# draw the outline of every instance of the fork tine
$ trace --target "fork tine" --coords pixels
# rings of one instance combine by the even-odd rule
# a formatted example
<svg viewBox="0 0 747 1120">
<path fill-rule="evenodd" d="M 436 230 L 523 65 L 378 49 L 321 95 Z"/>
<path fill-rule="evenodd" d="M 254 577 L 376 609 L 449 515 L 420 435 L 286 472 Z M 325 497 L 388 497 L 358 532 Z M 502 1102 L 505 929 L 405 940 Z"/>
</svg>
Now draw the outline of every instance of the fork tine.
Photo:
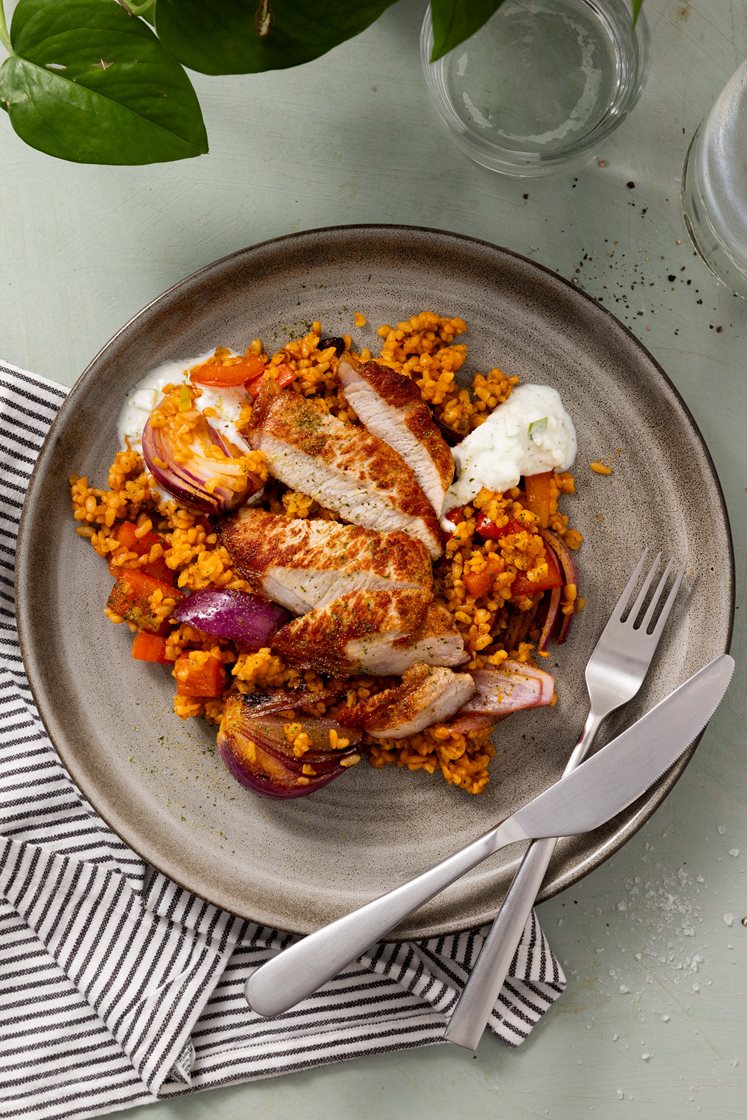
<svg viewBox="0 0 747 1120">
<path fill-rule="evenodd" d="M 686 564 L 683 564 L 677 574 L 668 596 L 662 608 L 657 622 L 650 636 L 655 640 L 658 640 L 673 605 L 686 570 Z"/>
<path fill-rule="evenodd" d="M 640 629 L 646 632 L 656 610 L 659 605 L 668 577 L 674 562 L 670 559 L 665 568 L 663 573 L 653 594 L 648 608 L 640 624 Z"/>
<path fill-rule="evenodd" d="M 628 613 L 628 620 L 635 628 L 638 614 L 642 611 L 644 603 L 662 556 L 660 551 L 656 556 L 636 598 Z"/>
<path fill-rule="evenodd" d="M 643 552 L 626 585 L 613 609 L 611 617 L 620 620 L 626 608 L 626 606 L 637 583 L 649 552 L 648 548 L 644 548 Z"/>
</svg>

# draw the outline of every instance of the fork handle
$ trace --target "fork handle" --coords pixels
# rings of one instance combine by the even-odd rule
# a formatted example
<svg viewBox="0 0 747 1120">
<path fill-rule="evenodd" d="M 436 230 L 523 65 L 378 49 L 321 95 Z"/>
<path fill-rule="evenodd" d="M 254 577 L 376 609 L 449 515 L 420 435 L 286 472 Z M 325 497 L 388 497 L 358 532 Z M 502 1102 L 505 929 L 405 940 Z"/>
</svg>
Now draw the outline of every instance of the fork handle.
<svg viewBox="0 0 747 1120">
<path fill-rule="evenodd" d="M 449 1041 L 474 1051 L 486 1026 L 512 964 L 514 955 L 544 879 L 557 839 L 553 837 L 532 842 L 528 848 L 474 966 L 443 1036 Z M 566 765 L 564 776 L 581 764 L 589 751 L 598 730 L 607 713 L 599 715 L 590 710 L 581 736 Z"/>
</svg>

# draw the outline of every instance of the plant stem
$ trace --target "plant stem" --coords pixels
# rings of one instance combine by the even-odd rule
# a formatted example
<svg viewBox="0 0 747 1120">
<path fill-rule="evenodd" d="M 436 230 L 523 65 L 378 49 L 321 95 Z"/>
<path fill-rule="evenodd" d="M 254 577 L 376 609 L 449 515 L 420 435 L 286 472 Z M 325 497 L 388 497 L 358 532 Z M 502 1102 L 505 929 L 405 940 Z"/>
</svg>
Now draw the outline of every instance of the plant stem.
<svg viewBox="0 0 747 1120">
<path fill-rule="evenodd" d="M 5 47 L 10 55 L 14 53 L 6 21 L 3 5 L 3 0 L 0 0 L 0 41 Z"/>
</svg>

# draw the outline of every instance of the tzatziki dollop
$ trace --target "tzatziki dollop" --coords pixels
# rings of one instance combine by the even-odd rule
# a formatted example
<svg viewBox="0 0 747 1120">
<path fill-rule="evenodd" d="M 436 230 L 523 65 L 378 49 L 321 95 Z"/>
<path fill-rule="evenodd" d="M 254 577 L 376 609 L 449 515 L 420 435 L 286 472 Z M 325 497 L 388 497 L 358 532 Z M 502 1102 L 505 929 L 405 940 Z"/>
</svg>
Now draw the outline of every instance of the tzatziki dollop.
<svg viewBox="0 0 747 1120">
<path fill-rule="evenodd" d="M 146 374 L 126 396 L 118 418 L 118 435 L 120 446 L 142 452 L 142 432 L 150 413 L 162 397 L 164 387 L 169 384 L 178 385 L 189 381 L 189 370 L 203 363 L 213 356 L 212 352 L 184 361 L 172 361 L 164 363 Z M 196 400 L 196 407 L 201 411 L 212 410 L 209 416 L 210 425 L 231 440 L 233 444 L 243 451 L 250 452 L 250 447 L 237 430 L 236 425 L 243 407 L 252 403 L 252 399 L 243 386 L 227 387 L 212 387 L 200 385 L 201 394 Z"/>
<path fill-rule="evenodd" d="M 521 477 L 551 470 L 566 470 L 573 464 L 577 449 L 575 428 L 557 390 L 546 385 L 524 384 L 514 389 L 506 402 L 496 407 L 486 421 L 452 449 L 456 467 L 456 478 L 445 495 L 444 512 L 466 504 L 484 488 L 501 492 L 517 485 Z M 443 523 L 446 528 L 454 528 L 445 515 Z"/>
</svg>

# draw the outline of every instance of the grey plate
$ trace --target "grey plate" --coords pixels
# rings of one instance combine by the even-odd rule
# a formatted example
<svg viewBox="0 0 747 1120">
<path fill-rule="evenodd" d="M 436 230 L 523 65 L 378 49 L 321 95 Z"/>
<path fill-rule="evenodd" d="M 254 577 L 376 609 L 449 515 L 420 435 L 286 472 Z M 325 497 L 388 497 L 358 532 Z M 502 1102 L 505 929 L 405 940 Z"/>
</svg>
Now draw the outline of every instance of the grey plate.
<svg viewBox="0 0 747 1120">
<path fill-rule="evenodd" d="M 93 805 L 127 843 L 157 867 L 204 898 L 260 923 L 306 933 L 448 855 L 557 779 L 586 717 L 583 666 L 632 566 L 646 544 L 689 562 L 688 588 L 642 694 L 606 728 L 608 738 L 728 645 L 733 613 L 733 557 L 722 493 L 708 451 L 683 402 L 656 362 L 622 325 L 572 286 L 535 264 L 492 245 L 451 234 L 414 228 L 365 226 L 312 231 L 254 246 L 216 263 L 178 284 L 137 315 L 99 353 L 70 393 L 42 450 L 28 493 L 18 549 L 17 602 L 24 660 L 42 719 L 65 764 Z M 163 668 L 131 661 L 129 632 L 107 622 L 102 611 L 111 583 L 105 565 L 73 532 L 66 482 L 69 473 L 87 474 L 101 486 L 116 448 L 115 419 L 123 395 L 148 369 L 167 359 L 191 357 L 219 343 L 240 348 L 258 334 L 271 349 L 321 317 L 326 334 L 353 333 L 358 344 L 376 344 L 372 326 L 356 331 L 352 313 L 362 309 L 372 324 L 397 320 L 425 307 L 464 316 L 470 325 L 470 369 L 500 368 L 559 388 L 579 430 L 578 494 L 566 507 L 587 540 L 580 554 L 581 584 L 588 601 L 566 646 L 554 651 L 548 668 L 557 674 L 559 706 L 516 716 L 500 725 L 491 782 L 483 796 L 471 797 L 433 777 L 361 765 L 318 794 L 286 803 L 257 798 L 230 779 L 213 749 L 214 731 L 197 721 L 181 722 L 171 712 L 172 681 Z M 411 918 L 397 934 L 422 937 L 476 925 L 493 915 L 520 857 L 513 847 L 489 861 Z M 542 897 L 573 884 L 621 846 L 658 806 L 686 765 L 685 758 L 641 802 L 595 833 L 560 843 Z M 615 475 L 598 477 L 586 465 L 598 457 L 615 457 Z"/>
</svg>

